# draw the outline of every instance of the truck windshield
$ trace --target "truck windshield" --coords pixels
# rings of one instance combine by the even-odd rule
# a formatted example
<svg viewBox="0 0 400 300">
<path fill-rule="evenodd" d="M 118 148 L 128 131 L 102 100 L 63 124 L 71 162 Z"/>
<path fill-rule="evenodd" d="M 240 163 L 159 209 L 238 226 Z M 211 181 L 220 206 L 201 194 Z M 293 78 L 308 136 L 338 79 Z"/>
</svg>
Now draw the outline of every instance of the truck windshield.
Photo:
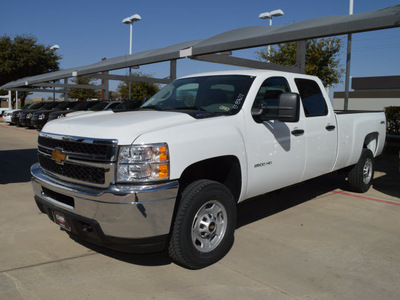
<svg viewBox="0 0 400 300">
<path fill-rule="evenodd" d="M 175 111 L 187 112 L 195 117 L 204 117 L 216 115 L 230 115 L 235 114 L 240 110 L 254 78 L 253 76 L 241 75 L 218 75 L 214 76 L 206 76 L 185 78 L 179 79 L 166 86 L 146 102 L 140 109 L 149 109 Z"/>
</svg>

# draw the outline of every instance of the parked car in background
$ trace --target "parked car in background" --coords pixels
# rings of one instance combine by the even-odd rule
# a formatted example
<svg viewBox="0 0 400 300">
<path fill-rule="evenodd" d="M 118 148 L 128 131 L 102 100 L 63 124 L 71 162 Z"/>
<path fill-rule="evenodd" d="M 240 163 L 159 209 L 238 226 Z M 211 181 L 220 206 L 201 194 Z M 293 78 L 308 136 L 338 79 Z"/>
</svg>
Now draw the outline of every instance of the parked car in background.
<svg viewBox="0 0 400 300">
<path fill-rule="evenodd" d="M 19 120 L 20 114 L 21 112 L 27 109 L 32 110 L 38 109 L 46 104 L 46 102 L 35 102 L 37 103 L 33 103 L 27 108 L 23 107 L 23 109 L 19 109 L 14 111 L 11 117 L 11 121 L 10 124 L 13 125 L 17 125 L 19 124 Z"/>
<path fill-rule="evenodd" d="M 67 110 L 56 111 L 49 114 L 48 121 L 49 121 L 56 119 L 63 118 L 68 114 L 77 111 L 82 111 L 87 110 L 98 103 L 100 102 L 98 101 L 83 101 L 81 102 L 80 102 L 71 109 Z"/>
<path fill-rule="evenodd" d="M 2 117 L 4 122 L 10 123 L 11 121 L 12 110 L 8 110 L 4 112 Z"/>
<path fill-rule="evenodd" d="M 3 117 L 4 113 L 9 109 L 7 108 L 0 107 L 0 117 Z"/>
<path fill-rule="evenodd" d="M 65 116 L 66 117 L 70 117 L 86 115 L 96 113 L 94 112 L 107 111 L 112 111 L 112 108 L 120 104 L 123 101 L 113 101 L 103 100 L 86 110 L 78 111 L 74 111 Z"/>
<path fill-rule="evenodd" d="M 22 110 L 19 114 L 19 126 L 30 127 L 31 127 L 31 119 L 33 115 L 34 112 L 38 110 L 48 110 L 53 108 L 58 105 L 59 102 L 46 102 L 45 104 L 38 109 L 32 109 Z"/>
<path fill-rule="evenodd" d="M 127 111 L 134 110 L 138 108 L 142 105 L 142 101 L 136 100 L 127 100 L 125 101 L 124 101 L 119 104 L 112 109 L 115 112 Z"/>
<path fill-rule="evenodd" d="M 97 111 L 110 110 L 122 103 L 122 101 L 100 101 L 100 102 L 96 104 L 88 109 L 90 111 Z"/>
<path fill-rule="evenodd" d="M 37 129 L 41 129 L 46 123 L 50 114 L 51 113 L 55 111 L 61 111 L 71 109 L 79 103 L 75 101 L 65 101 L 63 102 L 58 102 L 56 106 L 51 109 L 45 110 L 41 109 L 37 111 L 32 113 L 31 124 L 31 126 Z"/>
<path fill-rule="evenodd" d="M 4 115 L 5 111 L 9 110 L 9 108 L 7 107 L 1 107 L 2 102 L 4 101 L 8 103 L 8 96 L 0 96 L 0 117 L 2 117 Z"/>
<path fill-rule="evenodd" d="M 8 123 L 12 125 L 11 122 L 11 120 L 13 113 L 22 109 L 27 109 L 35 103 L 31 103 L 23 106 L 22 108 L 18 109 L 6 110 L 3 114 L 3 121 Z"/>
</svg>

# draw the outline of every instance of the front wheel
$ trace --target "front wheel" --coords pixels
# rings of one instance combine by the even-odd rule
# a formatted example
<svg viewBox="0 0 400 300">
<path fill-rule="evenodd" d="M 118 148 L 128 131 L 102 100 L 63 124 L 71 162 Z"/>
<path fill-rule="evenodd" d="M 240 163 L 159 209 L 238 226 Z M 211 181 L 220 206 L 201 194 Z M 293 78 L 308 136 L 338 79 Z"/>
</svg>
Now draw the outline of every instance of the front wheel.
<svg viewBox="0 0 400 300">
<path fill-rule="evenodd" d="M 367 191 L 371 186 L 374 174 L 374 157 L 372 151 L 368 149 L 363 149 L 359 160 L 357 164 L 350 170 L 348 178 L 350 188 L 356 192 L 363 193 Z"/>
<path fill-rule="evenodd" d="M 169 254 L 173 261 L 180 265 L 190 269 L 199 269 L 210 265 L 216 262 L 226 255 L 233 243 L 236 223 L 236 204 L 230 191 L 223 185 L 217 182 L 209 180 L 198 180 L 189 185 L 182 193 L 181 198 L 174 223 L 169 246 Z"/>
</svg>

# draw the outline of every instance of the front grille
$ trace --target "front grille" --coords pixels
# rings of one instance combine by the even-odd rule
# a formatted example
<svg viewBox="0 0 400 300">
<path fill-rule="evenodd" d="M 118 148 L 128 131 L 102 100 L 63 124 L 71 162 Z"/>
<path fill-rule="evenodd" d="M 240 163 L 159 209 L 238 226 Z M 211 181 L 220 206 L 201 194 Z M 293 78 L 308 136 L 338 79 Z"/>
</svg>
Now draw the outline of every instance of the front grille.
<svg viewBox="0 0 400 300">
<path fill-rule="evenodd" d="M 89 144 L 81 142 L 69 141 L 59 140 L 41 136 L 39 136 L 38 141 L 39 147 L 43 147 L 53 149 L 60 148 L 67 152 L 70 152 L 86 154 L 95 154 L 97 155 L 106 156 L 108 151 L 109 145 L 93 144 Z"/>
<path fill-rule="evenodd" d="M 57 178 L 81 184 L 88 184 L 93 186 L 106 187 L 114 180 L 114 167 L 116 159 L 117 149 L 117 140 L 104 140 L 49 134 L 40 132 L 38 140 L 38 153 L 39 163 L 43 170 L 53 175 Z"/>
<path fill-rule="evenodd" d="M 50 172 L 70 178 L 81 181 L 88 182 L 96 184 L 105 184 L 105 169 L 102 168 L 90 167 L 65 163 L 62 165 L 57 163 L 53 160 L 47 157 L 39 155 L 39 162 L 42 168 Z"/>
</svg>

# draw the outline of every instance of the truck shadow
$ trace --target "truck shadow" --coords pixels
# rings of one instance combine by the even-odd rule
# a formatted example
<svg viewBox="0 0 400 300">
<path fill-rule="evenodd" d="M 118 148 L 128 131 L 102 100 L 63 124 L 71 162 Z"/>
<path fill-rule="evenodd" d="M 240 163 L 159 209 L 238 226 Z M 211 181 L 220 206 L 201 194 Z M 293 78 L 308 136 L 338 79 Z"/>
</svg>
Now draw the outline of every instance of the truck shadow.
<svg viewBox="0 0 400 300">
<path fill-rule="evenodd" d="M 90 243 L 83 240 L 77 239 L 72 236 L 69 237 L 79 244 L 95 252 L 117 260 L 131 264 L 139 265 L 144 266 L 158 266 L 167 265 L 172 263 L 171 259 L 170 259 L 166 250 L 160 252 L 135 254 L 136 253 L 127 253 L 114 250 L 93 244 Z"/>
<path fill-rule="evenodd" d="M 311 200 L 322 195 L 338 189 L 350 192 L 346 178 L 347 173 L 335 172 L 327 174 L 287 188 L 259 196 L 241 203 L 238 206 L 237 229 L 241 227 Z M 372 188 L 386 195 L 400 198 L 400 189 L 398 185 L 400 181 L 399 159 L 391 155 L 385 153 L 376 159 L 375 168 L 375 175 Z"/>
<path fill-rule="evenodd" d="M 339 189 L 346 190 L 348 186 L 344 174 L 332 173 L 283 189 L 279 190 L 244 201 L 238 205 L 237 216 L 237 229 L 262 219 L 283 211 L 306 202 L 334 190 Z"/>
<path fill-rule="evenodd" d="M 373 188 L 378 191 L 387 195 L 395 197 L 400 198 L 400 189 L 399 185 L 400 181 L 400 159 L 399 155 L 400 151 L 400 143 L 390 145 L 385 148 L 385 152 L 376 161 L 375 171 L 381 172 L 383 175 L 379 176 L 378 177 L 376 173 L 373 183 Z"/>
<path fill-rule="evenodd" d="M 37 149 L 22 149 L 20 150 L 10 150 L 0 151 L 0 184 L 17 183 L 29 182 L 31 180 L 30 169 L 31 165 L 32 165 L 38 161 L 37 156 Z"/>
</svg>

